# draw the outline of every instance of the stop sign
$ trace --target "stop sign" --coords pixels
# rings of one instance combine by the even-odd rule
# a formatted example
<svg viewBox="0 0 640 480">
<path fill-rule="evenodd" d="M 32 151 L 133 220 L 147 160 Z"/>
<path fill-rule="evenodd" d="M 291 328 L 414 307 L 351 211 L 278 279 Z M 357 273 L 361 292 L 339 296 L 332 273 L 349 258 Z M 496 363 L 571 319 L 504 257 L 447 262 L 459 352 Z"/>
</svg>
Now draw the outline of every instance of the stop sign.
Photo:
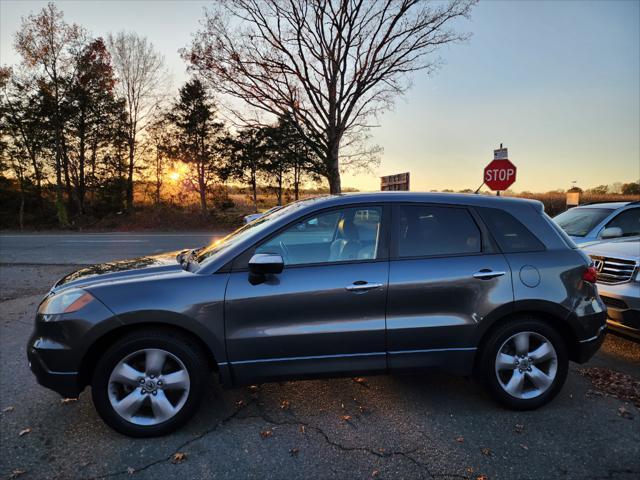
<svg viewBox="0 0 640 480">
<path fill-rule="evenodd" d="M 516 167 L 507 159 L 503 159 L 501 160 L 494 160 L 487 165 L 484 170 L 484 183 L 491 189 L 495 191 L 500 191 L 505 190 L 515 182 L 516 178 Z"/>
</svg>

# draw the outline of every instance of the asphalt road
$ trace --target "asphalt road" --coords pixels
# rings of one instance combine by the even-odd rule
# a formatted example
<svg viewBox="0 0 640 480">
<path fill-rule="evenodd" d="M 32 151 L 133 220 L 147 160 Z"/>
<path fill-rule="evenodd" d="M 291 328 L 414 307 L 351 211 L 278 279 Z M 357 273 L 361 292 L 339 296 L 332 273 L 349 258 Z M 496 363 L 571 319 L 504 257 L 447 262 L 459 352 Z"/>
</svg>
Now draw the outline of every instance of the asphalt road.
<svg viewBox="0 0 640 480">
<path fill-rule="evenodd" d="M 32 234 L 4 233 L 0 235 L 0 264 L 88 264 L 109 261 L 189 248 L 194 248 L 209 244 L 213 240 L 227 234 L 226 231 L 211 232 L 135 233 L 36 233 Z"/>
<path fill-rule="evenodd" d="M 584 366 L 571 365 L 568 381 L 557 399 L 539 411 L 511 412 L 494 404 L 478 385 L 468 379 L 439 374 L 336 379 L 265 384 L 249 388 L 220 390 L 213 378 L 200 412 L 186 427 L 169 436 L 155 439 L 131 439 L 113 432 L 101 422 L 93 408 L 88 390 L 77 401 L 63 402 L 58 395 L 37 385 L 27 366 L 24 350 L 39 300 L 56 278 L 76 268 L 71 265 L 51 265 L 69 260 L 70 247 L 63 241 L 77 236 L 37 238 L 2 237 L 0 275 L 0 478 L 52 478 L 67 479 L 106 478 L 321 479 L 483 478 L 496 479 L 638 479 L 640 475 L 640 410 L 631 403 L 603 394 L 577 369 L 601 367 L 640 379 L 640 345 L 610 335 L 598 355 Z M 88 263 L 176 248 L 201 244 L 205 237 L 183 235 L 179 237 L 102 235 L 95 240 L 141 239 L 147 241 L 76 249 L 74 263 Z M 30 261 L 10 249 L 19 246 L 31 249 Z M 175 453 L 185 454 L 181 462 L 172 463 Z"/>
</svg>

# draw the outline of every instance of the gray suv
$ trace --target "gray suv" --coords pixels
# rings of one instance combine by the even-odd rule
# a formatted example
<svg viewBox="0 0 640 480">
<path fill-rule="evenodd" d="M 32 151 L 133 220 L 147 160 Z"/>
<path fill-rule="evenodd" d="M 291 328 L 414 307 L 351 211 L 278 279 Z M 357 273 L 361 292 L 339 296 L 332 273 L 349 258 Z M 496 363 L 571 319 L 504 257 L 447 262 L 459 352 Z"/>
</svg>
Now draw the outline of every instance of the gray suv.
<svg viewBox="0 0 640 480">
<path fill-rule="evenodd" d="M 283 379 L 423 371 L 435 367 L 460 375 L 476 375 L 496 400 L 513 409 L 533 409 L 547 403 L 559 392 L 566 378 L 569 361 L 586 362 L 602 344 L 606 312 L 595 287 L 596 273 L 589 259 L 543 211 L 541 202 L 488 196 L 388 192 L 332 196 L 296 202 L 251 222 L 220 241 L 199 249 L 82 268 L 58 281 L 40 304 L 27 350 L 30 365 L 39 382 L 65 396 L 77 396 L 88 384 L 99 415 L 114 429 L 131 436 L 162 435 L 182 425 L 195 411 L 212 371 L 227 387 Z"/>
<path fill-rule="evenodd" d="M 599 202 L 587 203 L 570 209 L 554 217 L 555 222 L 567 233 L 576 244 L 582 246 L 593 242 L 616 238 L 640 236 L 640 201 L 632 202 Z"/>
<path fill-rule="evenodd" d="M 596 243 L 583 248 L 585 252 L 590 255 L 598 272 L 598 290 L 602 299 L 608 308 L 608 325 L 611 330 L 640 340 L 640 238 L 636 237 Z"/>
</svg>

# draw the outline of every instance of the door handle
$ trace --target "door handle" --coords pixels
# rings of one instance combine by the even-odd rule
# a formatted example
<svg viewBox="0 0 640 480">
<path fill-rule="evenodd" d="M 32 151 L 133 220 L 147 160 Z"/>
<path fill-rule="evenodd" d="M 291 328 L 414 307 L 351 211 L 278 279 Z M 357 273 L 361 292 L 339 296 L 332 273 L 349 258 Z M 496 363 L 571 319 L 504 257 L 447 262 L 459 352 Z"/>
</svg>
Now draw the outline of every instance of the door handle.
<svg viewBox="0 0 640 480">
<path fill-rule="evenodd" d="M 506 271 L 493 271 L 489 269 L 483 269 L 473 274 L 473 277 L 479 279 L 490 279 L 505 275 Z"/>
<path fill-rule="evenodd" d="M 356 292 L 363 292 L 379 288 L 384 285 L 381 283 L 370 283 L 362 281 L 358 281 L 346 287 L 345 286 L 346 290 Z"/>
</svg>

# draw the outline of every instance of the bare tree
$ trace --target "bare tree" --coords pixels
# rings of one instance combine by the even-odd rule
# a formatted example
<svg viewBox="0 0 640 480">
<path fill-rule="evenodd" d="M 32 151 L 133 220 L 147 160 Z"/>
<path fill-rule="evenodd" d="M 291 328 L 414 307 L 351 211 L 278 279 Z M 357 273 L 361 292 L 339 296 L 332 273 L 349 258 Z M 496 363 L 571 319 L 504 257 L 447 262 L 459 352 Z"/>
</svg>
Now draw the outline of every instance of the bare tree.
<svg viewBox="0 0 640 480">
<path fill-rule="evenodd" d="M 117 87 L 121 96 L 125 99 L 128 116 L 127 127 L 128 158 L 126 204 L 128 209 L 133 208 L 133 180 L 135 168 L 137 148 L 141 132 L 149 125 L 154 109 L 157 104 L 161 88 L 166 78 L 164 63 L 164 58 L 145 37 L 141 37 L 132 32 L 121 32 L 108 36 L 108 43 L 112 59 L 112 64 L 118 80 Z"/>
<path fill-rule="evenodd" d="M 290 116 L 314 152 L 322 161 L 320 173 L 327 178 L 332 193 L 341 192 L 340 168 L 341 146 L 362 136 L 375 116 L 390 107 L 395 97 L 409 88 L 409 73 L 420 70 L 431 72 L 440 62 L 433 56 L 440 46 L 466 38 L 451 28 L 456 19 L 468 16 L 475 0 L 451 0 L 447 3 L 422 0 L 229 0 L 206 12 L 202 29 L 195 35 L 191 48 L 182 52 L 184 58 L 211 83 L 213 88 L 250 106 L 277 116 Z"/>
</svg>

